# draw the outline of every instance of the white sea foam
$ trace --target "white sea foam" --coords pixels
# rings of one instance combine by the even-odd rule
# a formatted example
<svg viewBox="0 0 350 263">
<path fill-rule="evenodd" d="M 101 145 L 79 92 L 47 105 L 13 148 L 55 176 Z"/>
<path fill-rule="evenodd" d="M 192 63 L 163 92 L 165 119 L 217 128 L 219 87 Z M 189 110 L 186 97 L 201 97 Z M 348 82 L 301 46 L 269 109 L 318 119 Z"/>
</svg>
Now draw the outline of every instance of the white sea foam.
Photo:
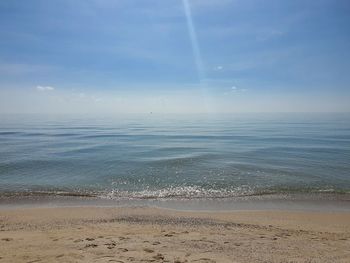
<svg viewBox="0 0 350 263">
<path fill-rule="evenodd" d="M 183 186 L 181 187 L 171 187 L 160 189 L 152 190 L 148 189 L 139 191 L 127 191 L 113 190 L 100 195 L 99 197 L 109 199 L 129 198 L 134 199 L 154 199 L 177 198 L 215 198 L 223 198 L 254 194 L 253 190 L 247 187 L 238 187 L 230 189 L 207 189 L 197 186 Z"/>
</svg>

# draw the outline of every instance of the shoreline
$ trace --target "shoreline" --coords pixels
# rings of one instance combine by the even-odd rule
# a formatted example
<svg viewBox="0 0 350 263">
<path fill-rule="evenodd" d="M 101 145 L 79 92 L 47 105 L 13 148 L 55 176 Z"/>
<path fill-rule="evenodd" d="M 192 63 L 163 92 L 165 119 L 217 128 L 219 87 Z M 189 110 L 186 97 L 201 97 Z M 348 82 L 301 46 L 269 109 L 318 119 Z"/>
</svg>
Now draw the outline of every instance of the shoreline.
<svg viewBox="0 0 350 263">
<path fill-rule="evenodd" d="M 0 211 L 6 209 L 31 208 L 42 207 L 42 208 L 59 207 L 152 207 L 177 210 L 182 211 L 243 211 L 248 210 L 257 211 L 261 210 L 265 211 L 269 210 L 276 211 L 333 212 L 350 212 L 350 194 L 312 193 L 314 194 L 271 194 L 261 195 L 241 196 L 226 198 L 147 198 L 143 199 L 137 198 L 105 198 L 89 196 L 78 196 L 62 194 L 53 195 L 43 194 L 13 195 L 0 195 Z"/>
<path fill-rule="evenodd" d="M 199 211 L 179 211 L 171 209 L 148 207 L 92 207 L 48 207 L 5 209 L 0 209 L 0 262 L 175 262 L 179 263 L 190 262 L 324 262 L 347 262 L 350 258 L 350 212 L 337 213 L 294 211 L 213 211 L 209 212 Z"/>
</svg>

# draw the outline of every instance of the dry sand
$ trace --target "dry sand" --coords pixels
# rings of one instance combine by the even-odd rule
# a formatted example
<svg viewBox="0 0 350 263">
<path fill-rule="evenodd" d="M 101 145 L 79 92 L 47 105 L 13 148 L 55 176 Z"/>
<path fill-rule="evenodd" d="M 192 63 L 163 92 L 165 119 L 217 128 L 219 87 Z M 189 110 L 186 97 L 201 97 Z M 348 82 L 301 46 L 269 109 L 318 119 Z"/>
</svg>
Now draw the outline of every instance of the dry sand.
<svg viewBox="0 0 350 263">
<path fill-rule="evenodd" d="M 287 212 L 281 211 L 211 212 L 184 212 L 152 208 L 135 208 L 71 207 L 69 208 L 33 208 L 0 210 L 0 262 L 194 262 L 342 262 L 350 262 L 350 213 Z"/>
</svg>

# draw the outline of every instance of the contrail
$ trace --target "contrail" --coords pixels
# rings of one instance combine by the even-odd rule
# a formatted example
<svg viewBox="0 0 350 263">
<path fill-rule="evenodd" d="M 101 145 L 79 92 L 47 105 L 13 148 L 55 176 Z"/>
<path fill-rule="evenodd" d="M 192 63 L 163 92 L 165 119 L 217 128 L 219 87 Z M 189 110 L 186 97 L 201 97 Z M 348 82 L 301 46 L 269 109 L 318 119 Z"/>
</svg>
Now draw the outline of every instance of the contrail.
<svg viewBox="0 0 350 263">
<path fill-rule="evenodd" d="M 194 58 L 197 70 L 198 78 L 200 83 L 204 107 L 207 113 L 209 113 L 212 103 L 209 102 L 210 98 L 210 96 L 208 96 L 208 93 L 206 85 L 206 80 L 205 73 L 203 65 L 202 58 L 199 46 L 195 29 L 192 18 L 191 9 L 188 0 L 182 0 L 185 12 L 188 30 L 191 43 L 194 56 Z"/>
<path fill-rule="evenodd" d="M 203 83 L 205 79 L 204 69 L 201 55 L 196 33 L 193 22 L 192 17 L 190 6 L 188 0 L 183 0 L 183 4 L 185 12 L 186 18 L 189 34 L 190 39 L 194 55 L 195 62 L 197 70 L 198 77 L 201 84 L 203 84 Z"/>
</svg>

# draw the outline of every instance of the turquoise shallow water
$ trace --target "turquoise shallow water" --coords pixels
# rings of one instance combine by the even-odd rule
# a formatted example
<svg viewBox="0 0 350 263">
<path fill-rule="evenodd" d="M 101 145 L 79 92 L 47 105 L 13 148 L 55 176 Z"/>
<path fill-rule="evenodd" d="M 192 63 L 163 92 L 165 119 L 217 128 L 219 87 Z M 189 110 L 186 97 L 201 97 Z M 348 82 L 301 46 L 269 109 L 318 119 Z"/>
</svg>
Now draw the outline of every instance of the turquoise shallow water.
<svg viewBox="0 0 350 263">
<path fill-rule="evenodd" d="M 0 116 L 0 194 L 23 194 L 37 192 L 48 193 L 91 194 L 109 198 L 216 198 L 269 193 L 350 192 L 350 114 L 251 114 L 210 116 L 206 115 L 184 116 L 150 114 L 141 116 L 109 117 L 65 116 L 4 115 Z"/>
</svg>

